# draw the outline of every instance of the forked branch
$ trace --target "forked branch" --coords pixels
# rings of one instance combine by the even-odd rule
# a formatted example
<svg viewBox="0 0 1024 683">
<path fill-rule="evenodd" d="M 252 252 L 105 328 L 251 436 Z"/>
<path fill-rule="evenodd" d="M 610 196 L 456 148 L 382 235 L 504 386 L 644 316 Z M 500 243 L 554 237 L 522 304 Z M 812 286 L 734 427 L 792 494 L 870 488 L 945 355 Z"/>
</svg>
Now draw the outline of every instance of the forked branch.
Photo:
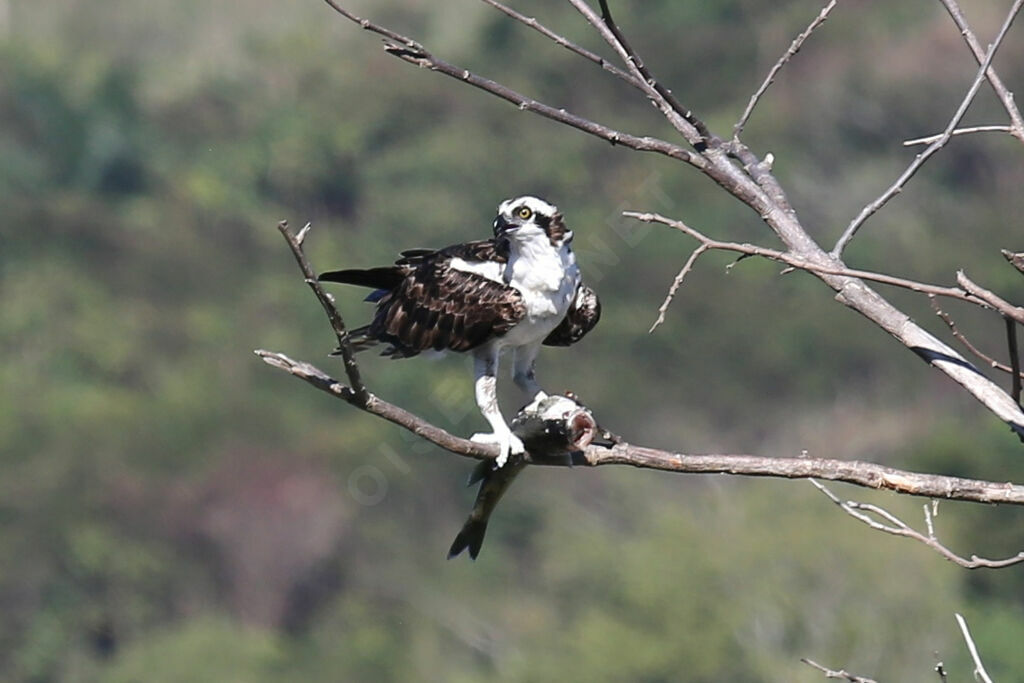
<svg viewBox="0 0 1024 683">
<path fill-rule="evenodd" d="M 992 560 L 973 555 L 969 558 L 958 555 L 939 541 L 935 535 L 934 520 L 937 501 L 924 506 L 925 523 L 927 530 L 926 534 L 919 532 L 888 511 L 876 505 L 849 500 L 843 501 L 829 489 L 812 478 L 810 482 L 827 497 L 849 515 L 873 529 L 886 533 L 913 539 L 927 546 L 948 560 L 966 569 L 991 568 L 1001 568 L 1024 562 L 1024 551 L 1006 559 Z"/>
<path fill-rule="evenodd" d="M 816 29 L 825 22 L 839 0 L 830 0 L 811 22 L 804 31 L 797 36 L 786 51 L 773 66 L 762 83 L 751 97 L 743 113 L 733 129 L 733 139 L 738 139 L 760 99 L 772 84 L 780 71 L 799 51 L 804 43 Z"/>
<path fill-rule="evenodd" d="M 922 152 L 918 154 L 896 181 L 877 198 L 865 206 L 858 215 L 848 226 L 836 243 L 831 253 L 837 258 L 841 257 L 842 253 L 864 223 L 903 189 L 907 183 L 930 158 L 947 144 L 975 98 L 988 73 L 992 60 L 1008 32 L 1016 16 L 1024 4 L 1024 0 L 1015 0 L 1001 27 L 1000 31 L 980 62 L 980 67 L 971 85 L 962 99 L 960 104 L 941 135 Z"/>
</svg>

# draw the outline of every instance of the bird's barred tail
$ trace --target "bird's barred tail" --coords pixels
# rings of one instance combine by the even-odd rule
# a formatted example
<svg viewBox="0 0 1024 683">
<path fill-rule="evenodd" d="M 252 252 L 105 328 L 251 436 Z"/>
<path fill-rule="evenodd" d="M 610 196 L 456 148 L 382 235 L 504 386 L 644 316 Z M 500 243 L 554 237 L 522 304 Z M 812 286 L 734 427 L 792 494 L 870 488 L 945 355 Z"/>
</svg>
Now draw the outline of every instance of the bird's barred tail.
<svg viewBox="0 0 1024 683">
<path fill-rule="evenodd" d="M 477 520 L 470 518 L 465 524 L 455 539 L 450 548 L 448 555 L 448 560 L 457 556 L 467 549 L 471 558 L 475 560 L 480 552 L 486 531 L 487 525 L 487 520 Z"/>
</svg>

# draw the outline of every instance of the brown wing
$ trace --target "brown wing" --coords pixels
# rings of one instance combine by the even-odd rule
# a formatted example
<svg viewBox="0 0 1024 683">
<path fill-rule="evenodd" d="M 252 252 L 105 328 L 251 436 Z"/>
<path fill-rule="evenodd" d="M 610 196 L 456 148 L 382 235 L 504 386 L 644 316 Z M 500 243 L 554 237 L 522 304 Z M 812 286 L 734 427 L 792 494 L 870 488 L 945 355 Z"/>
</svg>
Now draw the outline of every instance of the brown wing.
<svg viewBox="0 0 1024 683">
<path fill-rule="evenodd" d="M 580 282 L 572 304 L 566 316 L 558 326 L 543 341 L 543 345 L 554 346 L 568 346 L 577 342 L 591 330 L 598 323 L 601 313 L 601 306 L 595 291 Z"/>
<path fill-rule="evenodd" d="M 405 276 L 399 284 L 380 298 L 374 319 L 369 327 L 368 336 L 390 343 L 394 348 L 393 357 L 409 357 L 427 349 L 463 351 L 469 350 L 505 333 L 525 316 L 525 308 L 521 294 L 513 288 L 480 275 L 450 268 L 449 263 L 453 255 L 446 249 L 430 254 L 416 254 L 407 261 Z"/>
</svg>

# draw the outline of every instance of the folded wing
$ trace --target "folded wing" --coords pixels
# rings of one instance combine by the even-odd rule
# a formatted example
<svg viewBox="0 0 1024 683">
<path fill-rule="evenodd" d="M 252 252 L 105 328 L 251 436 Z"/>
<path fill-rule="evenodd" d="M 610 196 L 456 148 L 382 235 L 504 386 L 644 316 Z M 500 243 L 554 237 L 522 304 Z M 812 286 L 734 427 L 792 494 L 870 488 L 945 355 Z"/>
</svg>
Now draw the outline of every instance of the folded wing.
<svg viewBox="0 0 1024 683">
<path fill-rule="evenodd" d="M 448 249 L 439 251 L 416 250 L 403 252 L 403 257 L 394 266 L 364 270 L 348 270 L 325 273 L 318 279 L 371 287 L 377 290 L 367 298 L 378 303 L 374 319 L 369 325 L 352 331 L 353 336 L 362 336 L 392 345 L 384 353 L 396 358 L 413 356 L 428 349 L 462 351 L 470 350 L 508 331 L 526 315 L 522 296 L 516 289 L 478 274 L 450 267 L 452 258 L 471 259 L 486 248 L 466 249 L 467 245 L 461 245 L 457 254 Z"/>
<path fill-rule="evenodd" d="M 601 306 L 595 291 L 581 282 L 577 287 L 574 299 L 565 317 L 559 325 L 544 339 L 543 344 L 549 346 L 569 346 L 576 343 L 592 329 L 598 323 L 601 313 Z"/>
</svg>

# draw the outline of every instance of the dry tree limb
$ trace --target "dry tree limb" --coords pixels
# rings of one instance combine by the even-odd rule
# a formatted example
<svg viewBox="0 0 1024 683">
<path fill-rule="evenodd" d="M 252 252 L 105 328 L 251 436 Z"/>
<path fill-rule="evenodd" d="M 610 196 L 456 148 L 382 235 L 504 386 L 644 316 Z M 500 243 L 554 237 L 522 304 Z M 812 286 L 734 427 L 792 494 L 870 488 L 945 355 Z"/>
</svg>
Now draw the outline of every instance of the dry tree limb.
<svg viewBox="0 0 1024 683">
<path fill-rule="evenodd" d="M 499 449 L 497 445 L 484 445 L 453 435 L 406 410 L 382 399 L 371 393 L 365 402 L 361 402 L 351 388 L 311 364 L 293 359 L 284 354 L 258 349 L 254 353 L 268 364 L 303 380 L 315 387 L 364 411 L 398 425 L 448 451 L 463 456 L 481 460 L 498 457 Z"/>
<path fill-rule="evenodd" d="M 586 466 L 621 465 L 679 473 L 722 474 L 795 479 L 814 478 L 841 482 L 917 496 L 974 502 L 1024 505 L 1024 486 L 1020 485 L 906 471 L 869 462 L 800 457 L 790 458 L 727 454 L 683 454 L 622 442 L 609 445 L 589 444 L 570 459 L 534 453 L 525 456 L 529 464 L 556 466 Z M 479 460 L 497 458 L 497 446 L 479 444 L 452 434 L 414 414 L 371 394 L 366 404 L 360 404 L 350 388 L 309 363 L 293 360 L 284 354 L 258 349 L 255 354 L 272 366 L 283 370 L 325 392 L 371 414 L 391 422 L 452 453 Z"/>
<path fill-rule="evenodd" d="M 663 302 L 659 308 L 657 318 L 648 331 L 649 334 L 654 332 L 655 329 L 664 322 L 666 312 L 686 276 L 692 269 L 700 255 L 712 247 L 707 244 L 701 244 L 693 251 L 683 266 L 674 279 L 672 284 Z"/>
<path fill-rule="evenodd" d="M 738 138 L 753 112 L 760 99 L 772 84 L 779 71 L 795 56 L 805 42 L 816 29 L 826 21 L 829 15 L 839 0 L 830 0 L 803 32 L 796 37 L 786 51 L 773 66 L 760 86 L 751 97 L 745 109 L 740 118 L 733 128 L 733 138 Z"/>
<path fill-rule="evenodd" d="M 947 313 L 940 308 L 933 294 L 929 294 L 930 303 L 935 313 L 948 327 L 952 335 L 973 355 L 993 369 L 1008 373 L 1015 372 L 1011 366 L 1001 363 L 983 352 L 979 349 L 960 331 L 955 322 Z M 1024 375 L 1021 375 L 1018 369 L 1018 376 L 1024 377 Z"/>
<path fill-rule="evenodd" d="M 624 216 L 648 223 L 660 223 L 681 231 L 697 240 L 700 244 L 697 255 L 708 250 L 724 250 L 751 256 L 758 256 L 785 264 L 791 268 L 815 273 L 842 276 L 872 281 L 934 296 L 941 296 L 960 300 L 988 308 L 986 301 L 960 288 L 935 285 L 864 270 L 822 266 L 790 253 L 750 244 L 715 240 L 679 220 L 668 218 L 657 213 L 625 211 Z M 681 277 L 677 275 L 669 294 L 674 295 Z M 671 295 L 659 310 L 659 314 L 663 313 L 671 299 Z M 687 263 L 692 268 L 694 257 L 692 253 Z M 684 275 L 690 271 L 684 266 L 680 274 Z M 655 327 L 663 321 L 660 314 Z"/>
<path fill-rule="evenodd" d="M 1022 387 L 1021 383 L 1020 362 L 1016 332 L 1016 324 L 1011 318 L 1003 316 L 1007 335 L 1008 353 L 1011 365 L 1011 376 L 1012 380 L 1011 397 L 1020 405 Z"/>
<path fill-rule="evenodd" d="M 507 6 L 496 0 L 481 0 L 510 17 L 533 29 L 562 47 L 594 63 L 637 89 L 644 90 L 644 84 L 634 76 L 617 67 L 603 57 L 576 44 L 542 24 L 534 17 L 528 17 Z"/>
<path fill-rule="evenodd" d="M 922 359 L 954 380 L 1005 422 L 1024 440 L 1024 415 L 1019 404 L 1001 388 L 986 377 L 954 350 L 926 331 L 864 284 L 868 280 L 925 293 L 955 298 L 979 305 L 988 305 L 988 301 L 971 292 L 951 287 L 941 287 L 890 276 L 846 268 L 841 260 L 830 258 L 812 243 L 806 249 L 783 252 L 753 245 L 718 241 L 707 237 L 679 221 L 653 213 L 624 212 L 626 216 L 647 222 L 659 222 L 678 229 L 714 249 L 724 249 L 773 259 L 815 275 L 837 292 L 837 300 L 857 311 L 874 322 Z"/>
<path fill-rule="evenodd" d="M 955 617 L 960 629 L 975 667 L 973 672 L 977 680 L 982 681 L 982 683 L 992 683 L 992 679 L 989 677 L 972 638 L 965 620 L 959 613 L 955 613 Z"/>
<path fill-rule="evenodd" d="M 600 17 L 584 0 L 568 0 L 598 32 L 605 41 L 614 49 L 636 78 L 644 84 L 644 92 L 659 109 L 668 120 L 699 153 L 708 147 L 719 145 L 722 141 L 711 133 L 705 123 L 688 108 L 682 105 L 671 92 L 654 77 L 643 60 L 630 44 L 613 19 L 606 0 L 599 0 L 601 11 Z"/>
<path fill-rule="evenodd" d="M 1015 103 L 1013 93 L 1008 90 L 994 69 L 990 66 L 986 71 L 986 77 L 1007 113 L 1011 121 L 1010 133 L 1024 142 L 1024 118 Z M 981 65 L 985 58 L 985 51 L 971 28 L 967 22 L 956 0 L 940 0 L 953 20 L 972 53 L 977 63 Z"/>
<path fill-rule="evenodd" d="M 859 676 L 849 673 L 844 670 L 833 670 L 819 664 L 807 658 L 801 658 L 800 661 L 825 674 L 825 678 L 846 680 L 851 683 L 878 683 L 873 679 Z"/>
<path fill-rule="evenodd" d="M 983 301 L 1000 314 L 1015 321 L 1020 324 L 1024 324 L 1024 309 L 1008 302 L 989 290 L 982 287 L 973 281 L 961 270 L 957 272 L 957 281 L 966 292 L 972 296 Z"/>
<path fill-rule="evenodd" d="M 516 105 L 520 110 L 532 112 L 598 137 L 614 145 L 621 145 L 639 151 L 655 152 L 690 164 L 703 170 L 707 164 L 700 156 L 678 145 L 650 136 L 638 136 L 616 130 L 583 117 L 538 101 L 492 80 L 479 76 L 466 69 L 437 58 L 417 41 L 355 15 L 342 7 L 333 0 L 323 0 L 338 13 L 367 30 L 383 36 L 392 42 L 385 44 L 385 51 L 411 64 L 438 72 L 478 88 Z"/>
<path fill-rule="evenodd" d="M 1024 275 L 1024 252 L 1015 253 L 1004 249 L 1001 252 L 1005 259 L 1020 272 Z"/>
<path fill-rule="evenodd" d="M 1014 133 L 1012 127 L 1004 125 L 985 125 L 962 128 L 958 128 L 950 132 L 950 136 L 958 136 L 977 133 L 988 132 Z M 941 133 L 933 135 L 907 140 L 902 143 L 905 146 L 911 146 L 923 144 L 930 144 L 935 142 L 941 140 L 944 134 Z"/>
<path fill-rule="evenodd" d="M 346 373 L 353 390 L 353 398 L 359 403 L 365 403 L 371 399 L 361 377 L 347 330 L 342 317 L 329 294 L 322 288 L 312 267 L 305 255 L 303 245 L 305 239 L 311 227 L 308 222 L 297 234 L 292 232 L 286 221 L 280 221 L 277 227 L 288 244 L 308 284 L 323 307 L 337 338 Z"/>
<path fill-rule="evenodd" d="M 864 207 L 848 226 L 834 246 L 831 253 L 834 257 L 839 258 L 864 222 L 892 199 L 918 171 L 928 159 L 945 146 L 952 137 L 952 131 L 956 129 L 975 97 L 989 70 L 993 57 L 1002 43 L 1014 19 L 1024 4 L 1024 0 L 1015 0 L 996 38 L 991 45 L 980 64 L 979 70 L 956 111 L 939 138 L 930 144 L 923 152 L 919 153 L 898 179 L 877 198 Z"/>
<path fill-rule="evenodd" d="M 997 560 L 985 559 L 972 554 L 970 558 L 961 557 L 937 540 L 934 529 L 934 509 L 926 503 L 924 510 L 927 534 L 920 533 L 888 511 L 878 506 L 849 500 L 843 501 L 828 488 L 812 478 L 808 481 L 846 513 L 873 529 L 894 535 L 910 538 L 927 546 L 949 561 L 967 569 L 990 568 L 1001 568 L 1024 562 L 1024 550 L 1013 557 Z M 884 521 L 876 521 L 871 515 Z"/>
</svg>

